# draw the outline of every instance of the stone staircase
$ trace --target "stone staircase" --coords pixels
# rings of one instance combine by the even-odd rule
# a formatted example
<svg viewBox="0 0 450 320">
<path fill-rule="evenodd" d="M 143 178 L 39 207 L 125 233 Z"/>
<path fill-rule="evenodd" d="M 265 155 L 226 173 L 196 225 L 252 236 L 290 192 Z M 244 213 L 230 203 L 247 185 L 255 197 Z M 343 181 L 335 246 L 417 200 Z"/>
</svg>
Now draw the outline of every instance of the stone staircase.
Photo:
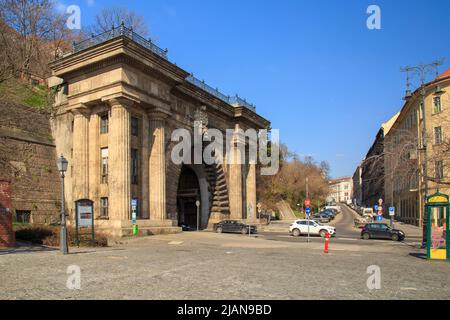
<svg viewBox="0 0 450 320">
<path fill-rule="evenodd" d="M 230 213 L 229 199 L 228 192 L 227 184 L 226 175 L 221 164 L 214 164 L 212 165 L 205 165 L 209 187 L 209 191 L 211 196 L 210 201 L 211 205 L 210 212 L 210 223 L 219 220 L 229 217 Z"/>
</svg>

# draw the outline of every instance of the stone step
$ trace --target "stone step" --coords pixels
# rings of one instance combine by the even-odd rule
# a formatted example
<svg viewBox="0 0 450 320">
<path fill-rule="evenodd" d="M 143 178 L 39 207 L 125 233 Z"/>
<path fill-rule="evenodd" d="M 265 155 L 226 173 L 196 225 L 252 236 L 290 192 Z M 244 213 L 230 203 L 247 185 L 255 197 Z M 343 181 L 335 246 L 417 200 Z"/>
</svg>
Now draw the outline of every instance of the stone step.
<svg viewBox="0 0 450 320">
<path fill-rule="evenodd" d="M 228 201 L 229 199 L 228 200 L 228 195 L 220 195 L 216 194 L 213 196 L 213 200 L 222 201 Z"/>
</svg>

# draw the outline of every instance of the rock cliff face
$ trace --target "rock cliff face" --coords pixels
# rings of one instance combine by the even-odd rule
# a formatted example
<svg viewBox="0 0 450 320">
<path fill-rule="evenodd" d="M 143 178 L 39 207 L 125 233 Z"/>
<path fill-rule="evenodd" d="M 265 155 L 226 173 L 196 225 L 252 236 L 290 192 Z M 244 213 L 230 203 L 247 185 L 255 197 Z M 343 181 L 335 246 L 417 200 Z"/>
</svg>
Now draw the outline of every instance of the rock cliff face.
<svg viewBox="0 0 450 320">
<path fill-rule="evenodd" d="M 60 200 L 59 189 L 60 184 L 58 172 L 56 166 L 56 154 L 55 145 L 52 137 L 49 113 L 31 108 L 15 103 L 0 100 L 0 178 L 10 180 L 12 192 L 12 206 L 14 218 L 28 220 L 33 223 L 51 224 L 59 221 Z"/>
</svg>

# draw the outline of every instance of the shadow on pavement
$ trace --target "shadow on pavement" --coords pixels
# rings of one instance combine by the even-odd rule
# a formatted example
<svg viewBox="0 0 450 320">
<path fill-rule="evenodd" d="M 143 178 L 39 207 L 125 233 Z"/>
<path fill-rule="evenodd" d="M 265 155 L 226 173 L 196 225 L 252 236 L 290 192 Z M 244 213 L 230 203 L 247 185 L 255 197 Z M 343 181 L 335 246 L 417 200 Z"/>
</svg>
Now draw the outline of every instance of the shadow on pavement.
<svg viewBox="0 0 450 320">
<path fill-rule="evenodd" d="M 26 243 L 17 242 L 17 247 L 13 248 L 0 249 L 0 255 L 27 253 L 46 252 L 57 251 L 58 249 L 41 245 L 38 245 Z"/>
<path fill-rule="evenodd" d="M 424 260 L 428 259 L 427 258 L 427 255 L 424 253 L 410 253 L 409 255 L 413 257 L 418 258 Z"/>
</svg>

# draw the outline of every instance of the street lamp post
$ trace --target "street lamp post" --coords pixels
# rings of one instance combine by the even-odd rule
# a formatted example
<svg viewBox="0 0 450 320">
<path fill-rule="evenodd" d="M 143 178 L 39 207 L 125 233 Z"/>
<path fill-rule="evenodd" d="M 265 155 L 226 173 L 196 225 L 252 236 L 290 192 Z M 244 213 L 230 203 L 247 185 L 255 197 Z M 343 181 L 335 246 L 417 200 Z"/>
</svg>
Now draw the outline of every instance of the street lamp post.
<svg viewBox="0 0 450 320">
<path fill-rule="evenodd" d="M 200 207 L 200 201 L 198 200 L 196 200 L 195 205 L 196 203 L 197 213 L 197 232 L 199 231 L 200 219 L 199 209 Z"/>
<path fill-rule="evenodd" d="M 436 78 L 438 75 L 438 67 L 443 64 L 443 59 L 438 61 L 434 61 L 429 64 L 420 64 L 416 66 L 410 66 L 402 67 L 401 71 L 407 73 L 407 91 L 404 99 L 407 100 L 412 97 L 410 89 L 410 74 L 412 73 L 418 75 L 420 79 L 420 88 L 419 92 L 421 97 L 421 103 L 419 106 L 419 114 L 422 113 L 422 120 L 423 124 L 422 131 L 422 137 L 418 140 L 419 147 L 417 148 L 423 152 L 423 166 L 424 188 L 424 205 L 427 201 L 428 191 L 428 161 L 427 138 L 426 115 L 425 96 L 426 98 L 426 75 L 432 70 L 436 72 Z M 428 235 L 427 220 L 424 207 L 423 205 L 422 212 L 422 232 L 423 236 L 422 243 L 422 247 L 426 247 Z"/>
<path fill-rule="evenodd" d="M 65 194 L 64 183 L 65 173 L 68 167 L 68 162 L 62 155 L 58 158 L 57 163 L 58 171 L 60 172 L 61 180 L 61 214 L 60 237 L 60 249 L 61 253 L 65 255 L 68 254 L 67 237 L 66 223 L 65 200 Z"/>
</svg>

